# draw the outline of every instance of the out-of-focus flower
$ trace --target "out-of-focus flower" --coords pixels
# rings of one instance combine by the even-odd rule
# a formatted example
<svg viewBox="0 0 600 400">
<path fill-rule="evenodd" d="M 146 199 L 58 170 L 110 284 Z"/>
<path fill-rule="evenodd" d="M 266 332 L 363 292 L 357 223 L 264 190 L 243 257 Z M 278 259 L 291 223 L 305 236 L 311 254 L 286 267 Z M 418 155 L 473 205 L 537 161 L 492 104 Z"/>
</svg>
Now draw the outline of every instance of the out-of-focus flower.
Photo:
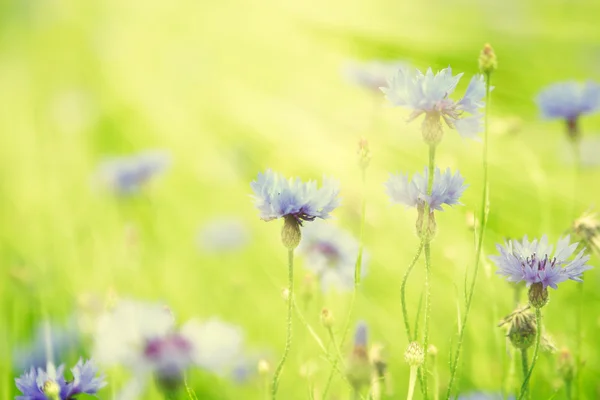
<svg viewBox="0 0 600 400">
<path fill-rule="evenodd" d="M 443 211 L 442 205 L 445 204 L 450 206 L 460 204 L 459 199 L 462 194 L 467 187 L 464 183 L 464 179 L 458 171 L 453 175 L 448 167 L 443 174 L 438 167 L 435 170 L 431 195 L 427 195 L 428 177 L 429 172 L 427 166 L 423 174 L 415 173 L 410 181 L 408 175 L 399 174 L 397 175 L 390 174 L 390 177 L 386 183 L 387 193 L 393 202 L 416 208 L 422 207 L 425 203 L 429 203 L 431 210 L 436 210 Z"/>
<path fill-rule="evenodd" d="M 250 235 L 246 226 L 241 220 L 234 218 L 218 218 L 210 221 L 203 225 L 198 236 L 198 242 L 201 250 L 207 253 L 222 253 L 234 251 L 243 247 L 248 243 Z"/>
<path fill-rule="evenodd" d="M 340 290 L 351 290 L 354 285 L 354 279 L 355 265 L 359 249 L 359 243 L 350 233 L 332 224 L 320 222 L 316 222 L 305 227 L 303 231 L 304 234 L 298 249 L 299 253 L 305 256 L 305 266 L 317 276 L 324 292 L 334 288 Z M 363 252 L 361 272 L 362 276 L 366 276 L 366 268 L 368 264 L 368 254 Z"/>
<path fill-rule="evenodd" d="M 567 122 L 567 133 L 571 139 L 578 139 L 580 135 L 578 123 L 578 118 L 582 115 L 593 113 L 600 109 L 600 85 L 596 83 L 589 81 L 583 84 L 571 81 L 558 83 L 549 86 L 540 92 L 536 99 L 543 118 L 548 119 L 561 119 Z"/>
<path fill-rule="evenodd" d="M 353 83 L 368 90 L 375 92 L 379 91 L 380 87 L 385 86 L 388 80 L 396 74 L 399 69 L 407 67 L 407 63 L 400 61 L 371 61 L 369 62 L 350 62 L 345 65 L 344 70 L 344 75 Z"/>
<path fill-rule="evenodd" d="M 530 242 L 526 235 L 521 242 L 514 240 L 507 241 L 504 246 L 497 244 L 497 249 L 501 255 L 489 257 L 498 265 L 498 274 L 506 276 L 508 281 L 514 282 L 525 281 L 528 287 L 536 283 L 541 283 L 544 288 L 549 286 L 556 290 L 558 284 L 569 279 L 581 282 L 581 276 L 584 271 L 593 268 L 586 264 L 590 257 L 586 255 L 581 250 L 571 261 L 567 261 L 576 249 L 578 243 L 570 244 L 570 236 L 562 237 L 558 242 L 553 256 L 553 246 L 548 243 L 547 235 L 545 235 L 539 240 L 535 239 Z"/>
<path fill-rule="evenodd" d="M 585 245 L 595 252 L 600 253 L 600 223 L 595 212 L 586 211 L 585 213 L 574 221 L 572 225 L 571 230 Z"/>
<path fill-rule="evenodd" d="M 346 365 L 346 376 L 351 384 L 356 390 L 360 390 L 361 387 L 369 385 L 371 380 L 372 368 L 368 355 L 367 344 L 368 328 L 365 322 L 360 321 L 355 328 L 354 343 L 353 348 Z"/>
<path fill-rule="evenodd" d="M 164 172 L 169 166 L 171 162 L 170 156 L 167 152 L 155 150 L 142 152 L 130 156 L 116 157 L 107 159 L 100 164 L 97 174 L 98 178 L 102 182 L 116 193 L 122 195 L 129 195 L 137 193 L 148 183 L 153 179 Z"/>
<path fill-rule="evenodd" d="M 53 324 L 48 321 L 40 323 L 32 339 L 29 343 L 19 345 L 14 348 L 12 354 L 14 367 L 19 370 L 24 370 L 28 368 L 45 368 L 48 363 L 58 362 L 62 362 L 71 350 L 76 349 L 82 339 L 76 323 L 74 319 L 69 321 L 64 325 Z"/>
<path fill-rule="evenodd" d="M 473 76 L 462 99 L 455 101 L 450 98 L 463 74 L 453 75 L 449 66 L 434 75 L 430 67 L 425 74 L 417 70 L 415 76 L 406 68 L 399 69 L 396 75 L 389 79 L 387 85 L 381 88 L 390 102 L 395 106 L 402 106 L 412 110 L 409 122 L 425 113 L 425 118 L 423 122 L 423 138 L 429 144 L 434 145 L 440 142 L 443 134 L 442 120 L 451 128 L 455 128 L 462 137 L 475 138 L 477 134 L 483 130 L 483 115 L 479 110 L 484 107 L 485 87 L 483 76 Z"/>
<path fill-rule="evenodd" d="M 80 359 L 78 363 L 71 370 L 73 376 L 73 380 L 67 381 L 64 376 L 64 365 L 60 365 L 57 369 L 50 362 L 47 369 L 31 367 L 30 371 L 25 373 L 15 380 L 17 388 L 21 391 L 22 396 L 17 396 L 15 400 L 70 400 L 74 399 L 76 395 L 83 394 L 95 395 L 100 389 L 107 385 L 103 375 L 98 375 L 98 369 L 92 361 L 84 361 Z"/>
<path fill-rule="evenodd" d="M 120 398 L 129 400 L 141 396 L 149 378 L 153 374 L 160 387 L 166 390 L 173 390 L 182 384 L 185 370 L 194 366 L 203 368 L 214 373 L 226 374 L 241 354 L 243 337 L 240 329 L 216 319 L 211 319 L 203 323 L 192 319 L 179 329 L 175 325 L 175 321 L 171 312 L 162 305 L 123 300 L 110 312 L 100 317 L 95 334 L 94 353 L 100 363 L 109 365 L 120 364 L 132 370 L 134 378 L 122 391 Z"/>
</svg>

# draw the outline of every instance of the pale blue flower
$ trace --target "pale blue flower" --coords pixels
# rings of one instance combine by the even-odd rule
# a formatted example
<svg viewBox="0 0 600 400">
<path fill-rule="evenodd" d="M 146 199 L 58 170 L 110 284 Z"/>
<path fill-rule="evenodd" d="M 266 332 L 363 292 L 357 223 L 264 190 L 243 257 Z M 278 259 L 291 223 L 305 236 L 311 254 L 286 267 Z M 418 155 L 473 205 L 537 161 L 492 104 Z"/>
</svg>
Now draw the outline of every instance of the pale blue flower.
<svg viewBox="0 0 600 400">
<path fill-rule="evenodd" d="M 388 80 L 394 76 L 398 69 L 407 67 L 407 63 L 400 61 L 371 61 L 369 62 L 352 62 L 347 64 L 344 69 L 344 74 L 349 80 L 357 85 L 373 91 L 379 91 L 380 87 L 385 86 Z"/>
<path fill-rule="evenodd" d="M 427 194 L 429 168 L 426 167 L 423 174 L 417 173 L 414 174 L 411 181 L 407 175 L 400 174 L 396 175 L 390 174 L 390 177 L 386 183 L 387 193 L 391 200 L 396 203 L 403 204 L 408 207 L 413 207 L 418 208 L 422 206 L 426 203 L 429 203 L 431 210 L 436 210 L 443 211 L 442 206 L 444 204 L 451 206 L 461 204 L 459 201 L 461 195 L 467 187 L 464 183 L 464 179 L 459 172 L 452 174 L 449 168 L 443 173 L 436 167 L 434 175 L 431 195 Z"/>
<path fill-rule="evenodd" d="M 248 242 L 250 238 L 247 226 L 239 219 L 231 217 L 221 217 L 210 220 L 203 225 L 200 230 L 198 240 L 199 245 L 202 251 L 208 253 L 220 253 L 231 252 L 243 248 Z"/>
<path fill-rule="evenodd" d="M 315 181 L 302 182 L 299 178 L 287 179 L 281 175 L 268 169 L 265 173 L 259 173 L 256 181 L 251 182 L 251 187 L 254 193 L 255 206 L 259 210 L 261 219 L 267 221 L 292 215 L 300 225 L 304 221 L 312 221 L 316 218 L 327 219 L 329 215 L 340 203 L 338 196 L 339 190 L 338 182 L 324 177 L 322 187 L 318 189 Z"/>
<path fill-rule="evenodd" d="M 563 119 L 569 121 L 577 119 L 581 115 L 588 114 L 600 110 L 600 85 L 596 83 L 589 81 L 583 84 L 574 81 L 558 83 L 548 86 L 538 94 L 536 101 L 540 109 L 542 116 L 547 119 Z"/>
<path fill-rule="evenodd" d="M 73 377 L 72 381 L 67 381 L 64 376 L 64 365 L 60 365 L 57 369 L 50 363 L 46 369 L 31 367 L 30 371 L 25 373 L 15 380 L 17 388 L 22 392 L 22 396 L 17 396 L 15 400 L 53 400 L 48 394 L 49 391 L 55 391 L 61 400 L 73 400 L 77 394 L 84 394 L 95 395 L 100 389 L 107 385 L 103 375 L 98 375 L 98 369 L 92 361 L 84 361 L 80 359 L 76 366 L 71 369 Z"/>
<path fill-rule="evenodd" d="M 462 137 L 475 138 L 477 134 L 483 130 L 483 115 L 479 110 L 485 106 L 484 100 L 485 94 L 485 81 L 482 75 L 473 76 L 463 98 L 458 101 L 453 100 L 449 97 L 454 91 L 463 74 L 453 75 L 449 66 L 434 75 L 430 67 L 425 74 L 417 70 L 415 77 L 407 68 L 400 68 L 394 76 L 388 80 L 387 85 L 381 88 L 390 102 L 395 106 L 402 106 L 412 110 L 409 121 L 413 120 L 423 114 L 427 117 L 425 121 L 433 122 L 441 128 L 441 119 L 451 128 L 455 128 Z"/>
<path fill-rule="evenodd" d="M 354 347 L 366 348 L 367 346 L 368 332 L 368 328 L 367 324 L 363 321 L 359 321 L 356 326 L 355 330 L 354 341 Z"/>
<path fill-rule="evenodd" d="M 167 152 L 161 151 L 144 151 L 137 154 L 126 156 L 109 158 L 102 162 L 98 169 L 98 175 L 100 180 L 107 186 L 118 194 L 123 195 L 128 195 L 137 193 L 148 183 L 153 179 L 164 172 L 169 166 L 171 162 L 170 156 Z"/>
<path fill-rule="evenodd" d="M 348 232 L 332 224 L 323 222 L 316 222 L 305 227 L 298 250 L 305 258 L 305 267 L 314 273 L 319 279 L 323 292 L 331 289 L 350 290 L 354 287 L 354 275 L 359 246 L 358 241 Z M 361 273 L 362 277 L 366 276 L 366 270 L 369 255 L 363 251 Z"/>
<path fill-rule="evenodd" d="M 553 254 L 554 245 L 549 244 L 545 234 L 540 241 L 536 239 L 530 242 L 526 235 L 521 242 L 514 240 L 507 241 L 504 246 L 496 245 L 500 255 L 490 257 L 498 267 L 497 273 L 507 277 L 507 281 L 514 282 L 525 281 L 528 287 L 535 283 L 542 283 L 544 288 L 549 286 L 556 290 L 558 284 L 569 279 L 580 282 L 582 281 L 582 272 L 593 268 L 585 263 L 591 258 L 581 250 L 573 259 L 569 261 L 572 255 L 577 249 L 578 243 L 570 244 L 570 236 L 559 239 Z"/>
</svg>

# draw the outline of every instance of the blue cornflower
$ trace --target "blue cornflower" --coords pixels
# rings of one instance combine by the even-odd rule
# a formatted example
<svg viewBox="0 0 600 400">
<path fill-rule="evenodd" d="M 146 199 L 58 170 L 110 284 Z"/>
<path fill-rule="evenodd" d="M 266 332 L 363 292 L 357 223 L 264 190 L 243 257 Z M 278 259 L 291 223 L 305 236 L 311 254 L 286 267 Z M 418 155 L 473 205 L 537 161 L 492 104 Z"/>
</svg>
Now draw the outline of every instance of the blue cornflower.
<svg viewBox="0 0 600 400">
<path fill-rule="evenodd" d="M 547 119 L 561 119 L 566 121 L 567 125 L 567 132 L 570 138 L 577 139 L 580 134 L 578 124 L 578 120 L 579 116 L 592 113 L 600 110 L 600 85 L 589 81 L 583 84 L 572 81 L 557 83 L 549 86 L 538 94 L 536 101 L 541 111 L 542 116 Z"/>
<path fill-rule="evenodd" d="M 426 166 L 423 174 L 415 173 L 410 181 L 408 175 L 399 174 L 397 175 L 390 174 L 390 177 L 385 184 L 387 188 L 387 193 L 393 202 L 403 204 L 408 207 L 422 208 L 427 202 L 432 210 L 436 210 L 443 211 L 442 206 L 444 204 L 451 206 L 456 204 L 460 204 L 459 199 L 462 194 L 467 187 L 464 183 L 464 179 L 458 171 L 453 175 L 448 167 L 443 174 L 438 167 L 435 169 L 431 195 L 427 195 L 428 177 L 429 172 Z"/>
<path fill-rule="evenodd" d="M 364 321 L 359 321 L 356 326 L 354 337 L 354 345 L 351 353 L 347 360 L 346 369 L 346 376 L 348 380 L 355 389 L 355 390 L 359 390 L 361 387 L 369 385 L 371 378 L 372 370 L 372 366 L 370 362 L 367 349 L 368 331 L 368 327 Z"/>
<path fill-rule="evenodd" d="M 341 290 L 351 290 L 354 286 L 354 279 L 355 265 L 359 249 L 359 243 L 350 233 L 332 224 L 321 222 L 316 222 L 304 228 L 301 242 L 298 249 L 305 257 L 305 266 L 319 278 L 323 291 L 327 291 L 333 288 Z M 361 275 L 365 277 L 368 261 L 368 254 L 364 251 L 362 259 Z"/>
<path fill-rule="evenodd" d="M 299 178 L 293 179 L 287 179 L 281 175 L 268 169 L 265 173 L 259 173 L 256 181 L 251 182 L 251 187 L 254 193 L 255 204 L 260 213 L 260 218 L 267 221 L 292 215 L 300 225 L 304 221 L 312 221 L 316 218 L 327 219 L 329 215 L 340 203 L 338 196 L 339 190 L 338 182 L 324 177 L 322 186 L 319 190 L 315 181 L 302 182 Z"/>
<path fill-rule="evenodd" d="M 99 178 L 110 188 L 118 194 L 125 195 L 129 195 L 139 192 L 143 186 L 162 173 L 167 169 L 171 161 L 169 154 L 163 151 L 145 151 L 130 156 L 118 157 L 108 159 L 101 163 L 98 169 Z"/>
<path fill-rule="evenodd" d="M 357 85 L 369 90 L 378 92 L 382 86 L 385 86 L 388 80 L 397 72 L 399 68 L 407 68 L 407 63 L 400 61 L 372 61 L 363 63 L 353 62 L 347 64 L 344 69 L 345 76 L 351 81 Z"/>
<path fill-rule="evenodd" d="M 449 66 L 434 75 L 430 67 L 425 74 L 417 70 L 414 78 L 406 68 L 400 68 L 395 76 L 388 80 L 387 86 L 381 88 L 390 102 L 395 106 L 402 106 L 413 110 L 408 120 L 410 122 L 425 113 L 425 118 L 423 124 L 423 137 L 427 143 L 435 145 L 442 139 L 442 118 L 450 128 L 455 128 L 462 137 L 475 138 L 477 134 L 483 130 L 483 115 L 479 110 L 484 107 L 485 85 L 483 76 L 479 75 L 473 76 L 462 99 L 455 101 L 450 98 L 463 74 L 453 75 Z M 465 117 L 465 113 L 471 115 Z"/>
<path fill-rule="evenodd" d="M 583 272 L 593 268 L 585 263 L 591 258 L 581 250 L 571 261 L 567 261 L 577 248 L 578 243 L 570 244 L 570 237 L 566 236 L 558 241 L 553 257 L 553 245 L 549 244 L 545 234 L 539 241 L 535 239 L 530 243 L 526 235 L 522 241 L 512 240 L 507 241 L 504 246 L 496 245 L 500 255 L 489 257 L 495 262 L 499 269 L 497 273 L 506 276 L 508 281 L 513 282 L 525 281 L 528 287 L 535 283 L 540 283 L 545 287 L 549 286 L 556 290 L 558 284 L 569 279 L 582 282 L 581 276 Z"/>
<path fill-rule="evenodd" d="M 92 361 L 84 361 L 80 359 L 78 363 L 71 369 L 73 377 L 72 381 L 67 381 L 64 376 L 64 365 L 60 365 L 57 369 L 50 362 L 46 370 L 39 368 L 32 368 L 15 380 L 17 388 L 22 392 L 23 396 L 17 396 L 15 400 L 69 400 L 74 399 L 76 395 L 83 394 L 87 394 L 94 395 L 102 388 L 107 385 L 103 375 L 98 375 L 98 369 Z"/>
</svg>

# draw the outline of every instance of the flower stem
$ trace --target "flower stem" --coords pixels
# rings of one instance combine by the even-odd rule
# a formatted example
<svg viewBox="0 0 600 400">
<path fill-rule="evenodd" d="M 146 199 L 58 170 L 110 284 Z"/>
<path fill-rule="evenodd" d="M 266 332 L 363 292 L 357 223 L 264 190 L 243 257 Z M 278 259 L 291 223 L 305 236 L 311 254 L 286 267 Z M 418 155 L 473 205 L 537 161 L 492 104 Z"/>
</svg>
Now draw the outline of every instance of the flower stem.
<svg viewBox="0 0 600 400">
<path fill-rule="evenodd" d="M 413 400 L 414 390 L 416 383 L 417 373 L 418 367 L 414 366 L 410 366 L 409 384 L 408 389 L 407 400 Z"/>
<path fill-rule="evenodd" d="M 518 399 L 520 400 L 524 399 L 525 395 L 528 391 L 529 387 L 529 382 L 538 357 L 538 354 L 541 340 L 542 322 L 542 316 L 540 307 L 535 309 L 536 319 L 536 324 L 537 328 L 536 337 L 533 356 L 532 360 L 531 365 L 524 379 L 521 389 L 520 395 Z"/>
<path fill-rule="evenodd" d="M 475 263 L 473 275 L 467 298 L 465 311 L 453 360 L 451 362 L 450 380 L 448 386 L 446 399 L 449 400 L 451 396 L 460 357 L 464 335 L 466 328 L 471 305 L 480 262 L 484 237 L 489 211 L 489 193 L 488 170 L 488 143 L 489 121 L 489 113 L 491 97 L 490 95 L 491 87 L 491 72 L 486 72 L 486 107 L 484 119 L 483 156 L 483 190 L 479 222 L 479 231 L 475 254 Z"/>
<path fill-rule="evenodd" d="M 288 305 L 286 342 L 283 355 L 274 373 L 271 388 L 271 398 L 276 400 L 279 383 L 279 377 L 291 347 L 292 331 L 292 315 L 293 293 L 293 264 L 294 258 L 293 249 L 289 249 L 288 252 Z"/>
<path fill-rule="evenodd" d="M 417 340 L 412 338 L 411 332 L 408 314 L 406 303 L 406 298 L 405 293 L 406 285 L 409 275 L 419 258 L 423 248 L 423 242 L 421 241 L 416 253 L 403 277 L 401 287 L 401 302 L 404 322 L 406 331 L 407 339 L 409 343 L 413 340 Z"/>
<path fill-rule="evenodd" d="M 524 379 L 527 377 L 529 368 L 528 365 L 528 358 L 527 349 L 521 349 L 521 359 L 522 363 L 523 379 Z"/>
</svg>

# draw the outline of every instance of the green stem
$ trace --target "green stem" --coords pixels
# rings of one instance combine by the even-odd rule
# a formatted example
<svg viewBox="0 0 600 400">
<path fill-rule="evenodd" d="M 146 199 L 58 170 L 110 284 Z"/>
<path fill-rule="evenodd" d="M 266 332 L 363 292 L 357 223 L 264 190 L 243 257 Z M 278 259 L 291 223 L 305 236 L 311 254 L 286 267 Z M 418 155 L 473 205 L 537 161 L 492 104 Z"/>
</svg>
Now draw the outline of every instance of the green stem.
<svg viewBox="0 0 600 400">
<path fill-rule="evenodd" d="M 338 356 L 339 360 L 343 362 L 343 357 L 334 335 L 333 330 L 331 327 L 328 327 L 328 332 L 331 342 L 337 353 L 337 358 Z"/>
<path fill-rule="evenodd" d="M 535 309 L 536 319 L 536 324 L 537 328 L 535 344 L 533 356 L 532 360 L 531 365 L 521 387 L 521 391 L 518 400 L 522 400 L 528 391 L 530 379 L 537 360 L 541 340 L 542 324 L 542 316 L 540 307 Z"/>
<path fill-rule="evenodd" d="M 572 381 L 570 380 L 566 380 L 565 382 L 565 386 L 566 396 L 567 400 L 571 400 L 572 398 Z"/>
<path fill-rule="evenodd" d="M 459 361 L 466 328 L 473 297 L 475 285 L 478 273 L 482 250 L 484 237 L 489 211 L 489 193 L 488 170 L 488 142 L 489 120 L 489 113 L 491 97 L 490 94 L 491 89 L 490 85 L 491 75 L 489 71 L 486 75 L 486 107 L 484 119 L 483 156 L 483 190 L 480 214 L 478 239 L 475 253 L 475 263 L 473 275 L 467 298 L 465 311 L 460 331 L 455 354 L 451 364 L 450 378 L 447 391 L 446 399 L 449 400 L 451 396 Z"/>
<path fill-rule="evenodd" d="M 401 287 L 401 301 L 403 317 L 406 331 L 407 339 L 409 343 L 413 340 L 411 332 L 408 314 L 406 303 L 406 297 L 405 293 L 406 285 L 408 278 L 412 270 L 419 258 L 423 248 L 423 242 L 421 241 L 416 253 L 403 277 Z"/>
<path fill-rule="evenodd" d="M 522 363 L 523 379 L 524 379 L 527 377 L 529 369 L 528 364 L 528 360 L 527 349 L 521 349 L 521 359 Z"/>
<path fill-rule="evenodd" d="M 415 319 L 415 328 L 412 341 L 417 341 L 418 337 L 419 328 L 419 324 L 422 306 L 423 298 L 423 291 L 422 291 L 420 296 Z"/>
<path fill-rule="evenodd" d="M 576 393 L 576 397 L 577 399 L 581 398 L 582 386 L 581 371 L 583 366 L 582 359 L 583 325 L 582 327 L 583 313 L 584 294 L 583 287 L 583 281 L 577 285 L 579 285 L 579 289 L 578 304 L 576 316 L 576 340 L 575 357 L 576 373 L 575 377 Z"/>
<path fill-rule="evenodd" d="M 407 400 L 412 400 L 413 398 L 414 392 L 414 388 L 416 383 L 417 373 L 418 367 L 414 366 L 410 366 L 409 384 L 407 398 Z"/>
<path fill-rule="evenodd" d="M 274 373 L 271 389 L 271 399 L 276 400 L 279 383 L 279 377 L 289 353 L 291 345 L 292 333 L 292 315 L 293 295 L 293 262 L 294 258 L 293 249 L 288 249 L 288 305 L 286 341 L 283 355 Z"/>
</svg>

